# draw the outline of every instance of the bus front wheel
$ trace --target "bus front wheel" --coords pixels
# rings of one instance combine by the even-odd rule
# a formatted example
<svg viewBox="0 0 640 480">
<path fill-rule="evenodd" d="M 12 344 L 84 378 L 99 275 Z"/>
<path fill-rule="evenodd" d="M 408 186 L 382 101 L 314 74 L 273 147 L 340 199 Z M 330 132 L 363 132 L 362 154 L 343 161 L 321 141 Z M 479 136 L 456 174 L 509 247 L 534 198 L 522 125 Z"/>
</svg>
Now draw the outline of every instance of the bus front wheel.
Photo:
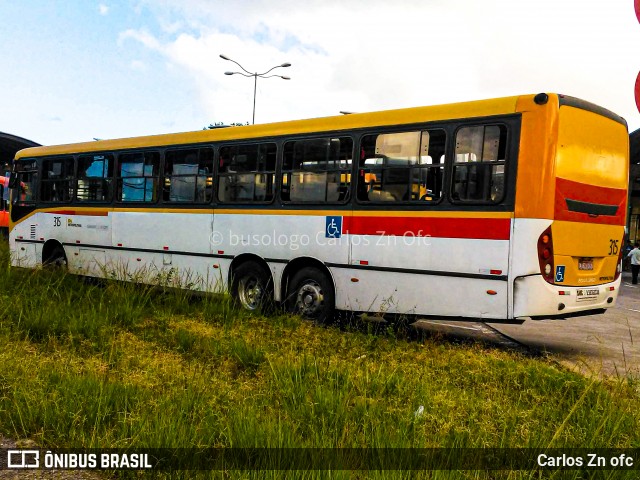
<svg viewBox="0 0 640 480">
<path fill-rule="evenodd" d="M 306 267 L 297 272 L 291 279 L 287 297 L 287 305 L 290 312 L 303 316 L 305 318 L 313 320 L 318 323 L 325 323 L 329 321 L 334 313 L 335 305 L 335 297 L 333 285 L 330 278 L 322 271 L 313 267 Z"/>
<path fill-rule="evenodd" d="M 43 258 L 43 263 L 45 267 L 57 269 L 66 270 L 68 264 L 66 255 L 64 249 L 61 245 L 56 245 L 50 252 L 44 260 Z"/>
<path fill-rule="evenodd" d="M 272 302 L 273 296 L 273 286 L 270 273 L 263 267 L 257 263 L 252 261 L 248 261 L 237 267 L 233 273 L 231 293 L 235 301 L 246 310 L 253 311 L 263 311 L 268 310 Z"/>
</svg>

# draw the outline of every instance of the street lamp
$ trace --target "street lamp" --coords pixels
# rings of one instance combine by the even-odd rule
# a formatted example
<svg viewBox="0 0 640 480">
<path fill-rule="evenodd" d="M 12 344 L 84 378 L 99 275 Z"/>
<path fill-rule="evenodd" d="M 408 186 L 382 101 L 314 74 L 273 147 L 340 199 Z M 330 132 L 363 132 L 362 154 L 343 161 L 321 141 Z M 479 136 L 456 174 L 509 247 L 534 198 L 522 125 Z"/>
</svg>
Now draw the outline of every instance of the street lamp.
<svg viewBox="0 0 640 480">
<path fill-rule="evenodd" d="M 257 77 L 264 78 L 278 77 L 285 80 L 290 80 L 290 77 L 275 74 L 267 75 L 269 73 L 273 70 L 277 68 L 284 68 L 292 66 L 290 63 L 284 63 L 280 65 L 275 66 L 263 73 L 252 73 L 247 70 L 234 60 L 226 56 L 221 54 L 220 58 L 234 63 L 240 67 L 244 72 L 233 72 L 229 71 L 225 72 L 225 75 L 233 75 L 238 74 L 247 77 L 254 77 L 254 88 L 253 109 L 253 113 L 252 124 L 255 124 L 255 107 L 256 101 L 257 81 Z"/>
</svg>

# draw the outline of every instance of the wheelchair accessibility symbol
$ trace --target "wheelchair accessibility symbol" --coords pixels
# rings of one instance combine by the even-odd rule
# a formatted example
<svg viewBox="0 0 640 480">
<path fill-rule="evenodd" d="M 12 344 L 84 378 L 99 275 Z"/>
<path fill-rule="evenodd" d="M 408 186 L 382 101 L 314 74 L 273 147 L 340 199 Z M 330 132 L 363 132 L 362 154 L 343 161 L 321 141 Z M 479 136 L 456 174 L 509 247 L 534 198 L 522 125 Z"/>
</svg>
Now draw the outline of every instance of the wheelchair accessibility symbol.
<svg viewBox="0 0 640 480">
<path fill-rule="evenodd" d="M 326 216 L 325 235 L 326 238 L 340 238 L 342 231 L 342 216 Z"/>
<path fill-rule="evenodd" d="M 555 282 L 560 283 L 564 282 L 565 270 L 565 266 L 559 264 L 556 268 L 555 278 Z"/>
</svg>

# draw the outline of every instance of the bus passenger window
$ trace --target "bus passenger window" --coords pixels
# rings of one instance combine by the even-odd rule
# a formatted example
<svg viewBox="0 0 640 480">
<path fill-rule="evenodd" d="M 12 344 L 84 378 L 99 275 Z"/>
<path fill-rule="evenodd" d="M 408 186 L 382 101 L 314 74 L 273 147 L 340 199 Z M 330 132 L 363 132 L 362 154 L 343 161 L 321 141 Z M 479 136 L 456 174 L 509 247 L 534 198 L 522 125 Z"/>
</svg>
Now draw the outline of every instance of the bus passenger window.
<svg viewBox="0 0 640 480">
<path fill-rule="evenodd" d="M 40 200 L 45 202 L 66 203 L 70 202 L 73 197 L 74 157 L 63 157 L 65 158 L 50 159 L 43 161 Z"/>
<path fill-rule="evenodd" d="M 456 134 L 455 158 L 451 196 L 454 201 L 462 202 L 500 203 L 504 198 L 507 134 L 506 126 L 501 125 L 461 127 Z"/>
<path fill-rule="evenodd" d="M 225 203 L 243 203 L 258 202 L 262 203 L 271 202 L 274 197 L 274 191 L 277 146 L 273 143 L 257 144 L 226 146 L 220 149 L 218 184 L 218 201 Z"/>
<path fill-rule="evenodd" d="M 213 169 L 213 150 L 209 148 L 193 148 L 189 149 L 170 149 L 165 152 L 165 166 L 163 188 L 163 202 L 209 203 L 212 197 L 213 181 L 212 173 Z"/>
<path fill-rule="evenodd" d="M 118 201 L 125 202 L 156 202 L 158 197 L 159 152 L 145 152 L 128 153 L 119 155 L 118 159 L 119 163 L 118 182 Z"/>
<path fill-rule="evenodd" d="M 348 200 L 351 181 L 351 170 L 353 150 L 353 141 L 350 137 L 331 138 L 323 138 L 293 141 L 285 143 L 283 157 L 282 200 L 287 202 L 302 203 L 343 203 Z"/>
<path fill-rule="evenodd" d="M 402 132 L 364 136 L 361 142 L 361 149 L 358 185 L 358 200 L 362 202 L 412 202 L 423 203 L 439 201 L 442 196 L 442 183 L 444 172 L 446 133 L 440 129 Z"/>
<path fill-rule="evenodd" d="M 79 155 L 78 160 L 77 184 L 76 193 L 76 200 L 80 202 L 110 202 L 112 198 L 112 181 L 114 160 L 112 154 L 92 154 L 88 155 Z"/>
</svg>

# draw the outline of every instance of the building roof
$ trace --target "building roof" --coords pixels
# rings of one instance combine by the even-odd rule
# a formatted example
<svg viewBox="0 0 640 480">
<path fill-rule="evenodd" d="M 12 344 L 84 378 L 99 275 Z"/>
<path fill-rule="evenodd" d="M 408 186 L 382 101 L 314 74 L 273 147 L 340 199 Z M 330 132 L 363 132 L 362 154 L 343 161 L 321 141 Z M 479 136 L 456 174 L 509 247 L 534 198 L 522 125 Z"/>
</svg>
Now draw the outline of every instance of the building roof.
<svg viewBox="0 0 640 480">
<path fill-rule="evenodd" d="M 30 140 L 25 139 L 11 134 L 0 132 L 0 168 L 7 164 L 11 164 L 16 152 L 24 148 L 38 146 L 39 144 Z M 1 175 L 4 172 L 0 172 Z"/>
</svg>

